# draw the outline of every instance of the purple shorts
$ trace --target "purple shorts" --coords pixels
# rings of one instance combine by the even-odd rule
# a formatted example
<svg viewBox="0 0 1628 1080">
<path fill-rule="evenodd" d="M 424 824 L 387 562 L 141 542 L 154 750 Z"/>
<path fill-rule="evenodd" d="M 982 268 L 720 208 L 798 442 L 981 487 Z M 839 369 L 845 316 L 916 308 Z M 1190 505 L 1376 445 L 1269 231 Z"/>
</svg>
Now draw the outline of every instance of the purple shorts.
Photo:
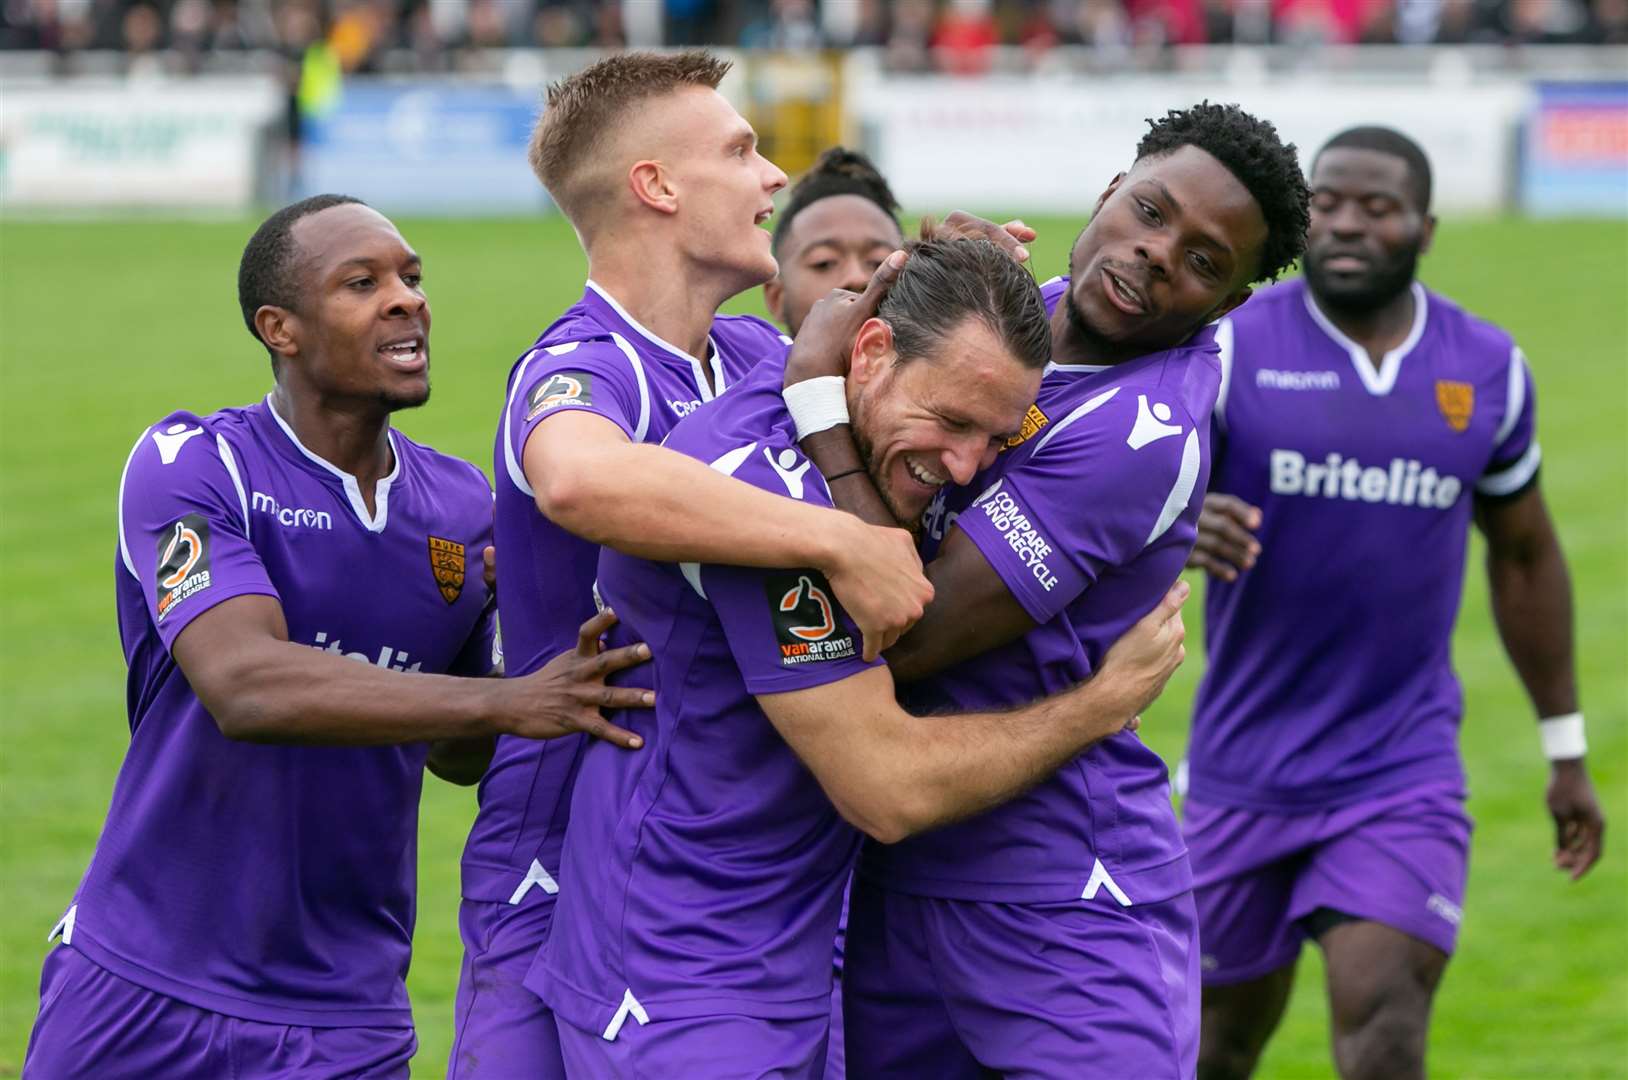
<svg viewBox="0 0 1628 1080">
<path fill-rule="evenodd" d="M 552 1012 L 521 982 L 547 936 L 555 905 L 538 890 L 532 890 L 519 905 L 463 899 L 458 922 L 465 950 L 455 1004 L 455 1032 L 447 1073 L 449 1080 L 503 1080 L 521 1075 L 536 1080 L 564 1080 L 565 1072 Z"/>
<path fill-rule="evenodd" d="M 97 966 L 74 947 L 59 945 L 46 956 L 41 983 L 41 1004 L 26 1053 L 22 1074 L 33 1080 L 75 1080 L 89 1076 L 102 1080 L 149 1080 L 156 1077 L 213 1077 L 336 1080 L 340 1078 L 405 1078 L 417 1044 L 412 1028 L 307 1027 L 250 1021 L 205 1010 L 142 988 Z"/>
<path fill-rule="evenodd" d="M 764 1019 L 739 1015 L 720 1015 L 662 1021 L 655 1018 L 642 1025 L 629 1016 L 610 1041 L 600 1032 L 585 1031 L 556 1016 L 567 1075 L 573 1078 L 616 1078 L 620 1080 L 769 1080 L 824 1080 L 828 1018 L 823 1016 L 805 1020 Z"/>
<path fill-rule="evenodd" d="M 1451 955 L 1462 916 L 1471 828 L 1460 785 L 1456 780 L 1323 811 L 1290 814 L 1208 805 L 1189 798 L 1183 807 L 1183 829 L 1194 871 L 1196 899 L 1203 941 L 1201 965 L 1204 984 L 1225 985 L 1254 979 L 1293 963 L 1306 936 L 1300 922 L 1322 908 L 1391 926 Z"/>
<path fill-rule="evenodd" d="M 993 1072 L 1015 1080 L 1073 1080 L 1081 1075 L 1186 1080 L 1196 1069 L 1199 1021 L 1196 921 L 1190 893 L 1160 902 L 1122 907 L 1105 892 L 1088 902 L 1008 904 L 920 897 L 887 891 L 859 879 L 854 880 L 844 990 L 847 1059 L 853 1075 L 869 1078 L 976 1080 Z"/>
</svg>

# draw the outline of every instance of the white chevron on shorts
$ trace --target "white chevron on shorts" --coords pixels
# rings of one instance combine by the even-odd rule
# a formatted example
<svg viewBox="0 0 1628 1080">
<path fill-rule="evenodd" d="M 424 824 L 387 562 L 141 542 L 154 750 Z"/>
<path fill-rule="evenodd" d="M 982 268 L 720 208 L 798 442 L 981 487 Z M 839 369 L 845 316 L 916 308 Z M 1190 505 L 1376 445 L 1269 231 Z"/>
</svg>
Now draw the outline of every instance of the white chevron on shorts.
<svg viewBox="0 0 1628 1080">
<path fill-rule="evenodd" d="M 649 1023 L 649 1017 L 642 1005 L 638 1002 L 630 988 L 628 988 L 617 1011 L 602 1034 L 604 1041 L 615 1041 L 626 1020 L 630 1015 L 642 1026 Z"/>
<path fill-rule="evenodd" d="M 1101 888 L 1106 887 L 1110 895 L 1122 906 L 1131 906 L 1132 902 L 1110 876 L 1101 860 L 1097 858 L 1089 879 L 1082 894 L 1082 900 L 1093 900 Z"/>
</svg>

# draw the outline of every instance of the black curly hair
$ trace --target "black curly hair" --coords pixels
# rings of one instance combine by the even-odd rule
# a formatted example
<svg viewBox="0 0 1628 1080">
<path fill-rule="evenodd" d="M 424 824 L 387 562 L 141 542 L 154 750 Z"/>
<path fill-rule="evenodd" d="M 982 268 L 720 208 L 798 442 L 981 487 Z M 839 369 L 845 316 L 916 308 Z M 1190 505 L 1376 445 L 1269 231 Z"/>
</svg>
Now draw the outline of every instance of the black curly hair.
<svg viewBox="0 0 1628 1080">
<path fill-rule="evenodd" d="M 1212 104 L 1207 101 L 1183 110 L 1171 110 L 1161 119 L 1149 119 L 1150 128 L 1137 147 L 1137 161 L 1164 155 L 1186 145 L 1196 146 L 1218 160 L 1242 183 L 1260 207 L 1268 230 L 1255 281 L 1272 280 L 1295 263 L 1304 252 L 1309 218 L 1310 191 L 1300 167 L 1295 145 L 1283 141 L 1272 123 L 1260 119 L 1231 104 Z"/>
<path fill-rule="evenodd" d="M 298 255 L 297 246 L 292 236 L 292 228 L 301 219 L 331 207 L 350 204 L 367 205 L 354 197 L 335 194 L 321 194 L 293 203 L 275 212 L 258 227 L 243 251 L 238 274 L 238 294 L 243 320 L 250 333 L 264 345 L 254 321 L 255 314 L 261 306 L 269 305 L 296 311 L 300 295 L 297 267 Z"/>
<path fill-rule="evenodd" d="M 778 214 L 772 240 L 772 250 L 778 256 L 784 238 L 797 214 L 818 200 L 837 195 L 857 195 L 874 203 L 898 226 L 899 205 L 886 180 L 870 159 L 862 153 L 836 146 L 825 151 L 791 190 L 787 204 Z"/>
</svg>

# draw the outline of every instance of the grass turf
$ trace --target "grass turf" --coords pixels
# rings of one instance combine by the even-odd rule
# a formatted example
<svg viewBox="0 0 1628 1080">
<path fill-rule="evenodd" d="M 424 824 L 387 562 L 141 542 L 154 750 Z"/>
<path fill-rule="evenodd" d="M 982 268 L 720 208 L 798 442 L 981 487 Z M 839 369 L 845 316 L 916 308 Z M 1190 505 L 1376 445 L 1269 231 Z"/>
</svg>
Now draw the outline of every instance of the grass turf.
<svg viewBox="0 0 1628 1080">
<path fill-rule="evenodd" d="M 234 294 L 236 261 L 253 223 L 4 223 L 0 230 L 0 778 L 0 1077 L 17 1075 L 35 1009 L 46 932 L 60 914 L 94 846 L 127 737 L 112 593 L 115 495 L 120 464 L 142 427 L 179 406 L 204 411 L 257 399 L 269 385 L 267 361 L 240 325 Z M 1422 271 L 1426 282 L 1512 330 L 1529 355 L 1538 385 L 1545 485 L 1570 561 L 1577 597 L 1580 683 L 1591 722 L 1591 767 L 1610 822 L 1605 859 L 1589 879 L 1571 886 L 1549 866 L 1551 833 L 1541 799 L 1545 775 L 1529 708 L 1492 631 L 1477 549 L 1454 650 L 1468 700 L 1464 737 L 1477 829 L 1461 947 L 1438 998 L 1429 1062 L 1440 1077 L 1628 1076 L 1628 851 L 1624 847 L 1628 605 L 1628 226 L 1618 223 L 1491 220 L 1446 223 Z M 423 252 L 436 319 L 434 403 L 399 419 L 406 432 L 490 468 L 491 432 L 511 358 L 579 292 L 584 269 L 569 228 L 553 219 L 485 222 L 402 220 L 403 233 Z M 460 952 L 456 924 L 457 857 L 474 808 L 473 793 L 428 780 L 422 813 L 419 918 L 410 984 L 422 1043 L 414 1075 L 441 1076 L 446 1058 Z M 1293 1002 L 1260 1072 L 1265 1078 L 1330 1075 L 1320 963 L 1308 949 Z M 1179 755 L 1199 659 L 1195 657 L 1147 718 L 1143 735 L 1171 761 Z M 1079 221 L 1044 220 L 1035 260 L 1042 278 L 1058 271 Z M 756 293 L 731 304 L 731 310 L 760 310 Z"/>
</svg>

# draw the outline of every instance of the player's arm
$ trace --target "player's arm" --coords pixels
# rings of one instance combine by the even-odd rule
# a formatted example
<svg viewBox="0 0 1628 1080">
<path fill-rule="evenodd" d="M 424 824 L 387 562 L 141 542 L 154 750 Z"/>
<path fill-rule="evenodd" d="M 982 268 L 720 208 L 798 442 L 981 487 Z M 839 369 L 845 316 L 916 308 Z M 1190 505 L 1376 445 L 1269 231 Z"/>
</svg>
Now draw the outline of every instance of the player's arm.
<svg viewBox="0 0 1628 1080">
<path fill-rule="evenodd" d="M 1540 718 L 1566 717 L 1578 713 L 1573 644 L 1572 593 L 1565 558 L 1535 478 L 1524 490 L 1506 499 L 1476 495 L 1474 518 L 1487 540 L 1487 567 L 1494 618 L 1504 647 Z M 1576 879 L 1587 873 L 1601 854 L 1604 822 L 1582 755 L 1553 760 L 1546 798 L 1557 832 L 1555 864 Z"/>
<path fill-rule="evenodd" d="M 811 688 L 756 697 L 778 732 L 810 768 L 845 819 L 885 844 L 973 815 L 1020 795 L 1093 743 L 1121 731 L 1158 694 L 1184 656 L 1180 606 L 1189 590 L 1179 582 L 1159 605 L 1115 645 L 1101 673 L 1081 686 L 1021 708 L 999 713 L 912 716 L 895 704 L 893 680 L 884 666 Z"/>
<path fill-rule="evenodd" d="M 649 648 L 642 644 L 601 652 L 599 637 L 615 620 L 608 612 L 583 625 L 577 650 L 560 655 L 532 675 L 510 679 L 482 679 L 393 671 L 290 642 L 281 605 L 275 597 L 253 594 L 229 597 L 192 618 L 175 639 L 170 651 L 192 688 L 226 737 L 250 742 L 353 745 L 378 745 L 487 738 L 504 733 L 530 738 L 552 738 L 583 731 L 631 749 L 642 745 L 642 739 L 605 721 L 599 709 L 649 707 L 654 694 L 643 689 L 606 686 L 605 676 L 648 660 Z"/>
<path fill-rule="evenodd" d="M 809 566 L 822 570 L 863 634 L 866 657 L 871 659 L 919 617 L 931 594 L 910 536 L 903 529 L 874 527 L 840 511 L 791 500 L 728 477 L 699 461 L 660 446 L 633 443 L 616 423 L 588 411 L 560 411 L 537 425 L 524 446 L 523 469 L 540 511 L 562 527 L 593 542 L 645 559 L 758 567 Z"/>
<path fill-rule="evenodd" d="M 444 781 L 459 786 L 471 786 L 478 783 L 485 773 L 495 753 L 496 743 L 495 735 L 470 738 L 437 740 L 432 743 L 426 761 L 426 768 L 431 774 Z"/>
</svg>

